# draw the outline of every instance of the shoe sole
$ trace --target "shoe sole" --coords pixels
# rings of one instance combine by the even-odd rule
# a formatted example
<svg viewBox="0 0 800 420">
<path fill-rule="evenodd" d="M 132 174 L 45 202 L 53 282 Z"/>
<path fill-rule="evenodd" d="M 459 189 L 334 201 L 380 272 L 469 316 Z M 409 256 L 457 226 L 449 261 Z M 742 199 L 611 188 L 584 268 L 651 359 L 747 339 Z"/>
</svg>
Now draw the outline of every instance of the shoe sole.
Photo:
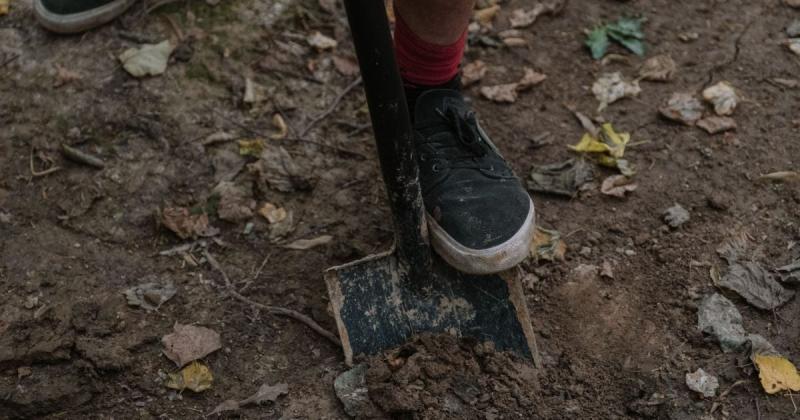
<svg viewBox="0 0 800 420">
<path fill-rule="evenodd" d="M 485 249 L 473 249 L 465 246 L 453 239 L 435 220 L 431 215 L 426 213 L 426 218 L 431 232 L 431 243 L 434 249 L 448 264 L 462 272 L 479 275 L 497 273 L 513 267 L 520 263 L 529 255 L 530 243 L 533 237 L 535 229 L 535 212 L 533 202 L 529 199 L 530 206 L 528 214 L 520 230 L 504 243 Z"/>
<path fill-rule="evenodd" d="M 117 17 L 130 7 L 137 0 L 117 0 L 97 8 L 82 12 L 65 15 L 54 13 L 46 9 L 41 0 L 34 0 L 34 14 L 41 25 L 51 31 L 64 34 L 70 34 L 82 32 L 91 29 L 109 22 Z"/>
</svg>

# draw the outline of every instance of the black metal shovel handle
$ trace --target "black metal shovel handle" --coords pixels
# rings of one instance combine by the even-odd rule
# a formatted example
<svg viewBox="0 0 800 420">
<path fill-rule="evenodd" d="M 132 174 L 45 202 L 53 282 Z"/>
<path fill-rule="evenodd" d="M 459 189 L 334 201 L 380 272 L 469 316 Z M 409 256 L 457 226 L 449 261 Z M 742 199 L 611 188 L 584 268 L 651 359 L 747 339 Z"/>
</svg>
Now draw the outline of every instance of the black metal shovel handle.
<svg viewBox="0 0 800 420">
<path fill-rule="evenodd" d="M 400 74 L 395 58 L 390 30 L 383 0 L 345 0 L 344 2 L 363 80 L 383 177 L 388 195 L 393 217 L 396 245 L 401 261 L 409 264 L 411 269 L 421 274 L 430 268 L 430 250 L 427 238 L 427 227 L 424 217 L 424 209 L 418 177 L 419 171 L 413 152 L 413 132 Z"/>
</svg>

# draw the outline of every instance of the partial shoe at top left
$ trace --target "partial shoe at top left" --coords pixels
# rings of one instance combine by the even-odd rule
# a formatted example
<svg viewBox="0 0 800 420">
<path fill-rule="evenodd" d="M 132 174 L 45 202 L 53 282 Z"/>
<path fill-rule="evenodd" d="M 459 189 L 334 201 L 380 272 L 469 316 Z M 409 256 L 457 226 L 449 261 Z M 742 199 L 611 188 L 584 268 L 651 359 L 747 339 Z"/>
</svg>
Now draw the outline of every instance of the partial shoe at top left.
<svg viewBox="0 0 800 420">
<path fill-rule="evenodd" d="M 65 34 L 82 32 L 91 29 L 109 22 L 117 17 L 130 7 L 137 0 L 33 0 L 34 14 L 41 25 L 52 31 Z"/>
</svg>

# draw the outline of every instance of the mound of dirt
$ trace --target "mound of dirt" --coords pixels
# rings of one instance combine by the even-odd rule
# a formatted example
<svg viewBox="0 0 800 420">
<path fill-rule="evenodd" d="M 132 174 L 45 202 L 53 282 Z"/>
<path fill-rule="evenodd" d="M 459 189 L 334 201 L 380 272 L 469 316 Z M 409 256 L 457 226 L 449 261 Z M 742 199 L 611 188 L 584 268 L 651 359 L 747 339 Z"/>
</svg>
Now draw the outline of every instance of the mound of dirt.
<svg viewBox="0 0 800 420">
<path fill-rule="evenodd" d="M 369 397 L 376 410 L 388 417 L 437 419 L 450 418 L 474 419 L 515 418 L 530 418 L 530 413 L 535 410 L 535 398 L 538 388 L 536 371 L 531 364 L 509 354 L 496 351 L 491 343 L 480 343 L 474 340 L 461 339 L 448 335 L 421 335 L 405 345 L 383 355 L 367 359 L 366 383 Z"/>
</svg>

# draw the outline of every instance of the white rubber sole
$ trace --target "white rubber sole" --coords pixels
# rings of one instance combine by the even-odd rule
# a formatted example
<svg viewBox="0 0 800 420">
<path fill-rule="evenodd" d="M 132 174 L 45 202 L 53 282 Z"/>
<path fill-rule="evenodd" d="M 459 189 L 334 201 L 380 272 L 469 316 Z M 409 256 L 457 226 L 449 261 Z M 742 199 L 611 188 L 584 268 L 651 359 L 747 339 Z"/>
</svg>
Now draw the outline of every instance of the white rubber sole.
<svg viewBox="0 0 800 420">
<path fill-rule="evenodd" d="M 49 30 L 58 33 L 69 34 L 82 32 L 104 24 L 116 18 L 138 0 L 116 0 L 98 8 L 83 12 L 66 15 L 53 13 L 46 9 L 40 0 L 33 1 L 35 15 L 40 24 Z"/>
<path fill-rule="evenodd" d="M 532 201 L 530 201 L 529 212 L 520 230 L 505 242 L 487 249 L 473 249 L 460 244 L 447 233 L 435 220 L 430 214 L 425 214 L 430 230 L 431 244 L 436 252 L 449 264 L 460 271 L 470 274 L 476 274 L 480 275 L 498 273 L 513 267 L 520 263 L 529 255 L 530 243 L 533 237 L 535 229 L 535 209 Z"/>
</svg>

